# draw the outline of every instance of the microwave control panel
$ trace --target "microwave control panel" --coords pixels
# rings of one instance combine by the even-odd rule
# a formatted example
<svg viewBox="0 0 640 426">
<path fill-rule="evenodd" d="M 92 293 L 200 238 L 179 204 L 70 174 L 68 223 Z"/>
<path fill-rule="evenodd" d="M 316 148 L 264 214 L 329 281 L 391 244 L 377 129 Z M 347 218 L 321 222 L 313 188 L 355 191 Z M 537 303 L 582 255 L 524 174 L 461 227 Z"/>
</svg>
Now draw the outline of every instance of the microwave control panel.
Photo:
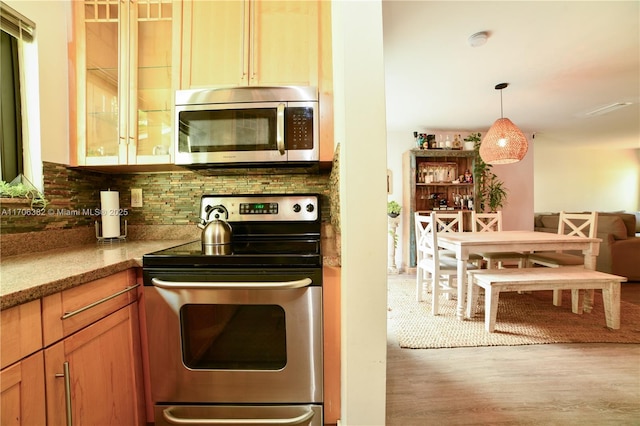
<svg viewBox="0 0 640 426">
<path fill-rule="evenodd" d="M 313 108 L 309 107 L 288 107 L 286 110 L 286 130 L 287 136 L 285 139 L 287 142 L 287 150 L 308 150 L 313 148 Z"/>
</svg>

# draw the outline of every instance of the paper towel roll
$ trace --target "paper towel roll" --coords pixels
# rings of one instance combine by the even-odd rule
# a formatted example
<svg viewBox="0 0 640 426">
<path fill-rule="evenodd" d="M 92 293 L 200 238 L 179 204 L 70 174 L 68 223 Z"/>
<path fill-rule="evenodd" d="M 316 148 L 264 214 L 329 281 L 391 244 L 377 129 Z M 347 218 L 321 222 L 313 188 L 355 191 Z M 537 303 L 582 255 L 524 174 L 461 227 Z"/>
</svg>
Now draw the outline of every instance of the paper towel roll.
<svg viewBox="0 0 640 426">
<path fill-rule="evenodd" d="M 102 237 L 107 238 L 120 237 L 119 197 L 119 193 L 116 191 L 100 191 L 101 205 L 102 231 Z"/>
</svg>

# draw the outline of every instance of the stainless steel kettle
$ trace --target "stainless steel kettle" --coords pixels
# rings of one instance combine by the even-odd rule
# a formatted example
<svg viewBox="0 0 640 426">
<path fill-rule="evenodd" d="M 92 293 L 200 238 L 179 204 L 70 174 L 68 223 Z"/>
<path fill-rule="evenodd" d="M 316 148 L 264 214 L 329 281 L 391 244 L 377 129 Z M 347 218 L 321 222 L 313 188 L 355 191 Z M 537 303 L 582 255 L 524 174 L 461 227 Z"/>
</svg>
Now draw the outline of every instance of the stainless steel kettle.
<svg viewBox="0 0 640 426">
<path fill-rule="evenodd" d="M 206 222 L 198 226 L 204 229 L 201 236 L 203 254 L 207 255 L 224 255 L 231 254 L 232 229 L 231 225 L 227 222 L 229 214 L 226 208 L 220 204 L 215 206 L 207 206 L 205 210 L 207 213 Z M 214 220 L 208 220 L 213 212 L 214 214 Z M 224 214 L 224 219 L 219 218 Z"/>
</svg>

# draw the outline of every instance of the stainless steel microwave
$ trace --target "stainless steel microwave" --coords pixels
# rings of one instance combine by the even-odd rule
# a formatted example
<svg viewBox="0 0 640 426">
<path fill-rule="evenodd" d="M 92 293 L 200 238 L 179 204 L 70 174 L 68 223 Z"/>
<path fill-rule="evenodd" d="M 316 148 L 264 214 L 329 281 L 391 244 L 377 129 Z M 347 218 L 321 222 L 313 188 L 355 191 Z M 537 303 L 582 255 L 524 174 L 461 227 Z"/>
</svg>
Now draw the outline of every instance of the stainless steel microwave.
<svg viewBox="0 0 640 426">
<path fill-rule="evenodd" d="M 176 92 L 175 149 L 175 163 L 181 165 L 256 165 L 272 163 L 310 164 L 319 162 L 318 95 L 317 89 L 313 87 L 288 86 L 284 87 L 245 87 L 210 89 L 181 90 Z"/>
</svg>

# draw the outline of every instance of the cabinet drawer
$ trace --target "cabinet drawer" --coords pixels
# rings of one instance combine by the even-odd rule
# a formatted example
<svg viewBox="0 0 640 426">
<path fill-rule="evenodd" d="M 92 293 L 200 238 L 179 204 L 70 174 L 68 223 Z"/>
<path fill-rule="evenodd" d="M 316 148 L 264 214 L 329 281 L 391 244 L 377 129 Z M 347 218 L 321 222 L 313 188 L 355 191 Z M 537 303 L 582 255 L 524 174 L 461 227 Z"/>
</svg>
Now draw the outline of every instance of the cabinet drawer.
<svg viewBox="0 0 640 426">
<path fill-rule="evenodd" d="M 93 323 L 123 307 L 137 300 L 136 280 L 134 270 L 130 269 L 53 295 L 43 298 L 43 335 L 45 347 Z"/>
<path fill-rule="evenodd" d="M 0 321 L 2 328 L 1 339 L 0 343 L 1 369 L 9 365 L 42 348 L 42 335 L 41 304 L 40 300 L 35 300 L 24 304 L 10 308 L 1 312 Z"/>
</svg>

